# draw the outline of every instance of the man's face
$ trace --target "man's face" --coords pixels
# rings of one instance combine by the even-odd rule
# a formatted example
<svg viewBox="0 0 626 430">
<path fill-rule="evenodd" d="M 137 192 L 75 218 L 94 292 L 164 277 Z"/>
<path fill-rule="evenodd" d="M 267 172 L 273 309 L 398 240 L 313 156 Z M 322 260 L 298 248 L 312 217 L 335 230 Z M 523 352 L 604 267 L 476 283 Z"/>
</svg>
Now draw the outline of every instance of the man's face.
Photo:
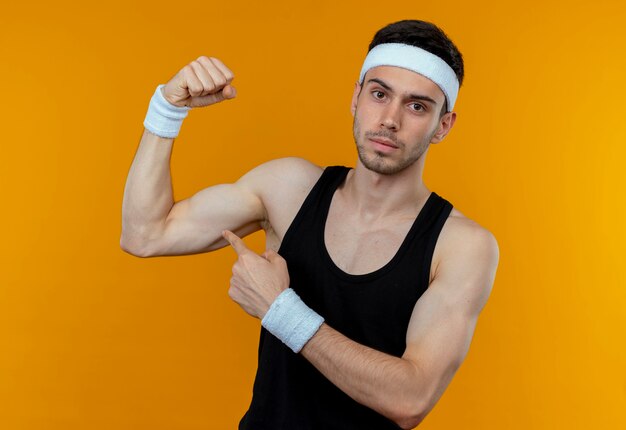
<svg viewBox="0 0 626 430">
<path fill-rule="evenodd" d="M 419 74 L 402 68 L 389 66 L 377 66 L 366 73 L 362 88 L 357 82 L 352 101 L 352 111 L 354 118 L 353 131 L 360 161 L 368 169 L 384 175 L 393 175 L 414 164 L 425 152 L 431 143 L 439 143 L 448 132 L 455 120 L 456 113 L 447 113 L 440 119 L 440 113 L 446 98 L 439 87 L 429 79 Z"/>
</svg>

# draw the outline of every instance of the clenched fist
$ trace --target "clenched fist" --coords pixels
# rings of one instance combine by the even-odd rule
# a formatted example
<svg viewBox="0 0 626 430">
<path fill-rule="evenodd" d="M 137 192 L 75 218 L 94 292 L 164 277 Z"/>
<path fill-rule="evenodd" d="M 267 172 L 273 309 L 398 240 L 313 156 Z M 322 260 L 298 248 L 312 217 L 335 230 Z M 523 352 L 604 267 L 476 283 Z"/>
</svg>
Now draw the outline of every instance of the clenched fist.
<svg viewBox="0 0 626 430">
<path fill-rule="evenodd" d="M 235 98 L 236 89 L 230 84 L 235 75 L 219 59 L 212 57 L 200 56 L 197 60 L 193 61 L 181 69 L 162 89 L 163 95 L 168 102 L 180 107 L 202 107 L 217 103 L 223 100 Z"/>
</svg>

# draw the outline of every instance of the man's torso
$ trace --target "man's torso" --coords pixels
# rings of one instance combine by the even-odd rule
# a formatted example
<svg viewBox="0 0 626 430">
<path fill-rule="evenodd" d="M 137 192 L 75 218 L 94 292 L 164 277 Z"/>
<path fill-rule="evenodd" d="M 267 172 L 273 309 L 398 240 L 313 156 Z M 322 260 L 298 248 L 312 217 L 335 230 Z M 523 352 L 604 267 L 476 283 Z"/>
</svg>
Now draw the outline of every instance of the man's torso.
<svg viewBox="0 0 626 430">
<path fill-rule="evenodd" d="M 329 254 L 336 265 L 346 273 L 355 274 L 370 273 L 383 266 L 395 255 L 424 203 L 420 204 L 415 213 L 377 223 L 369 223 L 358 220 L 336 194 L 332 199 L 324 232 L 324 242 Z M 286 232 L 310 191 L 320 177 L 324 169 L 301 159 L 291 161 L 296 164 L 287 175 L 288 180 L 282 181 L 263 194 L 262 198 L 267 214 L 267 219 L 261 224 L 266 234 L 266 247 L 278 251 Z M 468 218 L 454 207 L 451 212 L 441 231 L 434 250 L 430 271 L 430 282 L 436 277 L 438 265 L 448 252 L 454 252 L 455 244 L 464 239 L 472 229 L 483 228 Z"/>
</svg>

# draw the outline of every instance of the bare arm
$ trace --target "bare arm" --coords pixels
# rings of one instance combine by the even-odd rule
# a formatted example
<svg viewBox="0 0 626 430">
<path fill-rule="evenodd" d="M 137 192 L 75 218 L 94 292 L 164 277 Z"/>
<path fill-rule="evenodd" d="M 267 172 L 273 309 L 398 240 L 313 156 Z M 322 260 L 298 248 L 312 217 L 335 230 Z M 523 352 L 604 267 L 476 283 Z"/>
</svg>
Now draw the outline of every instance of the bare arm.
<svg viewBox="0 0 626 430">
<path fill-rule="evenodd" d="M 467 354 L 479 314 L 486 303 L 492 289 L 499 257 L 499 249 L 493 234 L 478 225 L 468 223 L 461 229 L 454 229 L 448 242 L 443 248 L 441 262 L 437 267 L 435 277 L 415 304 L 406 333 L 406 349 L 401 357 L 390 355 L 354 341 L 324 322 L 299 352 L 330 381 L 356 401 L 378 412 L 405 429 L 412 429 L 422 421 L 438 401 Z M 229 296 L 249 314 L 263 320 L 278 296 L 290 286 L 290 280 L 286 262 L 278 253 L 268 250 L 260 256 L 248 248 L 241 239 L 226 231 L 224 236 L 232 245 L 238 256 L 230 283 Z"/>
<path fill-rule="evenodd" d="M 120 242 L 121 247 L 126 251 L 135 254 L 140 254 L 141 238 L 147 235 L 147 231 L 164 220 L 174 204 L 170 171 L 170 161 L 173 143 L 174 139 L 165 138 L 157 136 L 144 129 L 142 137 L 129 172 L 125 186 L 122 207 L 122 232 Z"/>
<path fill-rule="evenodd" d="M 499 250 L 494 237 L 485 230 L 476 229 L 473 233 L 465 236 L 454 253 L 446 258 L 439 273 L 416 303 L 406 334 L 406 349 L 402 357 L 395 357 L 354 342 L 325 323 L 301 350 L 302 355 L 333 383 L 357 401 L 388 417 L 404 429 L 412 429 L 422 421 L 438 401 L 467 354 L 477 321 L 491 291 L 499 258 Z"/>
<path fill-rule="evenodd" d="M 235 184 L 219 185 L 202 190 L 190 198 L 174 203 L 170 170 L 170 161 L 174 139 L 158 136 L 145 129 L 129 172 L 125 187 L 122 209 L 122 231 L 119 243 L 124 250 L 137 256 L 189 254 L 208 251 L 224 245 L 217 229 L 230 228 L 244 235 L 259 229 L 265 213 L 260 198 L 247 187 L 243 178 Z M 219 60 L 202 56 L 179 71 L 163 88 L 163 94 L 167 101 L 176 106 L 203 107 L 234 97 L 236 92 L 230 84 L 234 74 Z"/>
<path fill-rule="evenodd" d="M 189 198 L 177 202 L 173 201 L 172 185 L 170 171 L 170 162 L 173 140 L 156 136 L 146 130 L 143 136 L 129 173 L 125 188 L 122 209 L 122 232 L 120 240 L 121 247 L 131 254 L 143 257 L 162 255 L 185 255 L 211 251 L 227 245 L 221 236 L 222 229 L 231 229 L 244 236 L 260 229 L 265 212 L 261 199 L 249 185 L 269 170 L 261 166 L 245 175 L 234 184 L 222 184 L 211 186 L 199 191 Z"/>
</svg>

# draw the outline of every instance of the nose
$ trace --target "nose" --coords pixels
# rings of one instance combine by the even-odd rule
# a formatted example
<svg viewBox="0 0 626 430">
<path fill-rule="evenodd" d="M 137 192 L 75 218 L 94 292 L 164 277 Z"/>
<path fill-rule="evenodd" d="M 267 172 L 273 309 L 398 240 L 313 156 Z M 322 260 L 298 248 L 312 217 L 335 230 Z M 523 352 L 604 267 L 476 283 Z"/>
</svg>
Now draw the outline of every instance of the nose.
<svg viewBox="0 0 626 430">
<path fill-rule="evenodd" d="M 391 102 L 386 105 L 382 112 L 380 123 L 380 125 L 386 128 L 394 130 L 398 129 L 400 125 L 400 107 L 395 103 Z"/>
</svg>

